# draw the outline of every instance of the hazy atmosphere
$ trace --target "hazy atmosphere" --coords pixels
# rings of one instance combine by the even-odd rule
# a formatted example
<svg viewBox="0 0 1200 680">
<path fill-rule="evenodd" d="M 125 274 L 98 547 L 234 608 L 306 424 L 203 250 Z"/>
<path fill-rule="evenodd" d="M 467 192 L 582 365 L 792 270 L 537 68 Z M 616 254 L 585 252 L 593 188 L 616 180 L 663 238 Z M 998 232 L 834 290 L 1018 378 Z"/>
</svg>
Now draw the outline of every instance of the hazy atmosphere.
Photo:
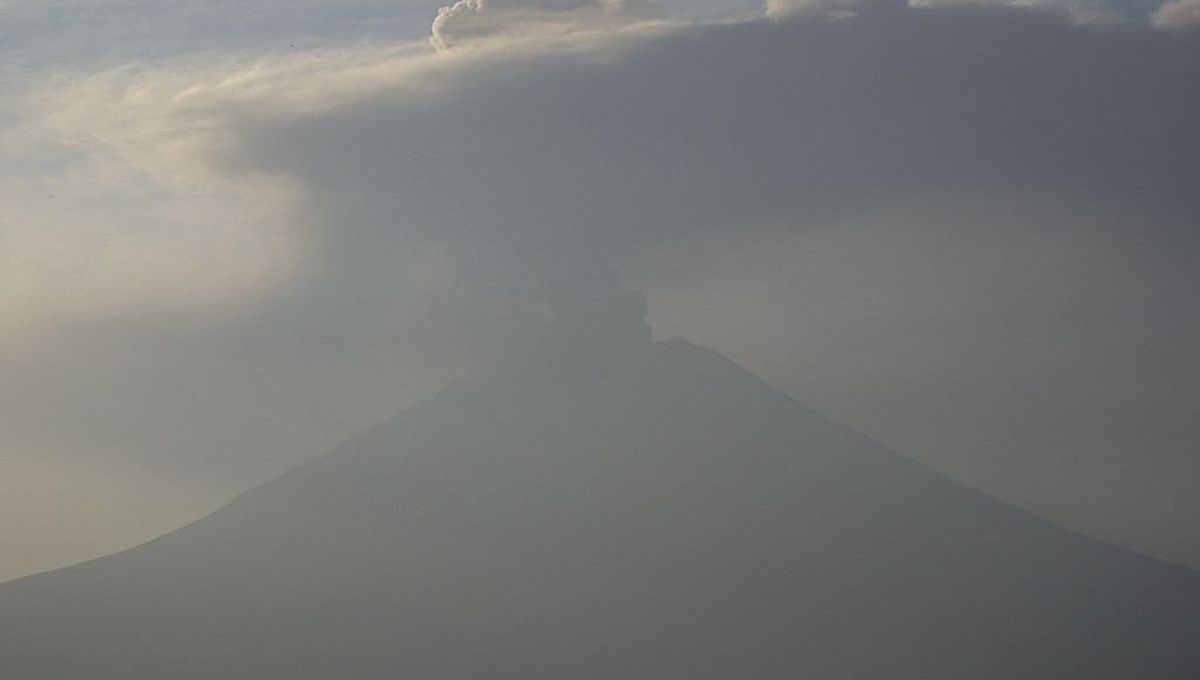
<svg viewBox="0 0 1200 680">
<path fill-rule="evenodd" d="M 424 1 L 186 3 L 169 0 L 18 0 L 0 4 L 0 264 L 0 580 L 77 561 L 145 541 L 318 454 L 441 387 L 539 343 L 547 306 L 600 294 L 619 284 L 645 292 L 655 337 L 683 336 L 731 357 L 795 398 L 961 480 L 1070 527 L 1178 562 L 1200 566 L 1200 373 L 1195 348 L 1200 346 L 1200 159 L 1200 5 L 1047 1 L 1013 9 L 1004 3 L 740 2 L 465 1 L 439 11 Z"/>
<path fill-rule="evenodd" d="M 440 9 L 436 0 L 0 0 L 0 583 L 0 658 L 15 659 L 14 680 L 412 678 L 939 678 L 1197 677 L 1200 606 L 1200 32 L 1200 0 L 458 0 Z"/>
</svg>

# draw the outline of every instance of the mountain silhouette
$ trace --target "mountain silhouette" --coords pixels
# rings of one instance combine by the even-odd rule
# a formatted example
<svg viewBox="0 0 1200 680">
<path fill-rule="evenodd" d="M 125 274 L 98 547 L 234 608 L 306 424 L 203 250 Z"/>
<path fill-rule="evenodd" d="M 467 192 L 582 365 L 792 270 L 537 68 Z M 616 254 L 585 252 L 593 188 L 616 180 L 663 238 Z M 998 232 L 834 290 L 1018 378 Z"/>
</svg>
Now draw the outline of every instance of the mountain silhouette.
<svg viewBox="0 0 1200 680">
<path fill-rule="evenodd" d="M 566 358 L 539 371 L 514 370 L 453 387 L 335 452 L 243 495 L 216 513 L 139 548 L 0 586 L 0 676 L 9 680 L 365 680 L 516 680 L 885 679 L 1200 678 L 1200 578 L 1196 573 L 1086 538 L 974 491 L 806 409 L 714 352 L 675 340 L 639 343 L 584 363 Z"/>
</svg>

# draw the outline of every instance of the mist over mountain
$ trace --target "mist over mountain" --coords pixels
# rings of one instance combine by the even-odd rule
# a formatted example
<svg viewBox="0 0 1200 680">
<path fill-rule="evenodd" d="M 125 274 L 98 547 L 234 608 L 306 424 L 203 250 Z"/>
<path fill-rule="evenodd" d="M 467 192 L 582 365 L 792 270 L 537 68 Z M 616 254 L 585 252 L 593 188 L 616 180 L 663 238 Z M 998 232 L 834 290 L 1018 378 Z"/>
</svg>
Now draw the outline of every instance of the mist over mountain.
<svg viewBox="0 0 1200 680">
<path fill-rule="evenodd" d="M 1199 0 L 447 0 L 441 10 L 420 0 L 218 0 L 202 7 L 177 0 L 0 0 L 0 388 L 0 582 L 0 680 L 725 680 L 1195 679 L 1200 676 L 1200 573 L 1146 555 L 1200 566 L 1200 353 L 1200 87 Z"/>
<path fill-rule="evenodd" d="M 552 358 L 457 385 L 335 452 L 249 493 L 207 518 L 126 553 L 0 586 L 0 657 L 10 680 L 495 678 L 553 679 L 842 678 L 1191 678 L 1200 667 L 1200 578 L 1195 573 L 1082 537 L 958 484 L 800 406 L 721 356 L 680 340 L 652 343 L 631 333 L 553 353 Z"/>
<path fill-rule="evenodd" d="M 444 388 L 490 367 L 537 363 L 564 338 L 600 334 L 645 337 L 645 323 L 613 325 L 587 310 L 620 293 L 612 267 L 644 295 L 659 339 L 681 335 L 730 357 L 793 397 L 972 486 L 1082 532 L 1183 564 L 1199 565 L 1200 320 L 1199 173 L 1200 43 L 1186 25 L 1195 1 L 1147 2 L 1123 24 L 1084 21 L 1113 3 L 1079 0 L 1009 3 L 705 0 L 468 0 L 431 4 L 426 0 L 222 0 L 201 5 L 174 0 L 0 1 L 0 290 L 0 581 L 132 547 L 194 519 Z"/>
</svg>

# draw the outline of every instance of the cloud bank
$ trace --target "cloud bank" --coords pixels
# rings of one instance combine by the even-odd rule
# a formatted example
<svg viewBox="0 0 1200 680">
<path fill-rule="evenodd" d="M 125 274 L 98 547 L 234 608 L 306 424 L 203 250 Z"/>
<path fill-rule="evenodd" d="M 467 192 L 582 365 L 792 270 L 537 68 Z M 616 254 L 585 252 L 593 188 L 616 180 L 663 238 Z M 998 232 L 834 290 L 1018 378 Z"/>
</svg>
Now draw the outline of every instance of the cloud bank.
<svg viewBox="0 0 1200 680">
<path fill-rule="evenodd" d="M 1176 30 L 1183 31 L 1200 29 L 1200 3 L 1195 0 L 1169 0 L 1161 5 L 1151 16 L 1151 22 L 1153 26 L 1167 30 Z"/>
<path fill-rule="evenodd" d="M 459 2 L 438 15 L 441 54 L 425 43 L 372 43 L 225 57 L 191 56 L 28 82 L 3 111 L 4 284 L 0 307 L 0 367 L 12 387 L 0 392 L 7 469 L 139 470 L 135 486 L 165 478 L 217 499 L 306 459 L 452 379 L 611 332 L 618 340 L 646 333 L 639 299 L 621 285 L 641 287 L 660 333 L 682 332 L 724 351 L 834 415 L 980 486 L 1077 526 L 1179 559 L 1200 562 L 1200 537 L 1187 519 L 1200 512 L 1178 480 L 1193 478 L 1199 380 L 1191 369 L 1200 338 L 1195 267 L 1200 96 L 1193 85 L 1200 45 L 1143 27 L 1083 28 L 1052 13 L 996 8 L 914 9 L 857 3 L 852 17 L 831 21 L 773 2 L 771 19 L 707 24 L 653 21 L 647 6 L 593 2 Z"/>
</svg>

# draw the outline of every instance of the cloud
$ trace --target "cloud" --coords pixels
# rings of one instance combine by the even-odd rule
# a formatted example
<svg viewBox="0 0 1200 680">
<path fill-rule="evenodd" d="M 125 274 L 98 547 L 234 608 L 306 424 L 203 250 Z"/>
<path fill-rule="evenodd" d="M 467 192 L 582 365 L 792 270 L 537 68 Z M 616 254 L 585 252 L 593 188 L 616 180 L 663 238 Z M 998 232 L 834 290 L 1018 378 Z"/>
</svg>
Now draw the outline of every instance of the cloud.
<svg viewBox="0 0 1200 680">
<path fill-rule="evenodd" d="M 647 292 L 656 331 L 717 347 L 803 401 L 961 479 L 1076 528 L 1179 561 L 1195 563 L 1199 554 L 1193 520 L 1200 508 L 1189 488 L 1196 462 L 1190 452 L 1200 435 L 1195 399 L 1200 383 L 1187 367 L 1200 336 L 1200 315 L 1186 310 L 1200 283 L 1196 248 L 1179 246 L 1162 223 L 1122 202 L 1093 197 L 1081 203 L 1048 196 L 953 193 L 912 197 L 842 216 L 800 232 L 783 224 L 752 240 L 729 235 L 678 242 L 639 254 L 626 268 L 630 281 Z"/>
<path fill-rule="evenodd" d="M 7 455 L 96 462 L 77 469 L 139 469 L 220 498 L 319 453 L 445 383 L 512 357 L 576 343 L 609 328 L 620 342 L 646 332 L 637 295 L 623 293 L 614 266 L 636 271 L 660 325 L 694 333 L 854 424 L 1032 506 L 1051 497 L 1035 476 L 1095 485 L 1076 508 L 1048 508 L 1078 525 L 1106 527 L 1100 498 L 1121 496 L 1120 465 L 1139 466 L 1138 490 L 1123 497 L 1124 516 L 1161 528 L 1180 516 L 1151 493 L 1195 468 L 1167 439 L 1191 433 L 1177 404 L 1200 403 L 1184 346 L 1197 326 L 1193 279 L 1183 274 L 1196 252 L 1197 100 L 1192 72 L 1200 47 L 1138 26 L 1108 32 L 1079 28 L 1050 13 L 1003 9 L 863 10 L 844 22 L 795 17 L 704 25 L 634 21 L 597 3 L 496 3 L 462 6 L 440 30 L 452 49 L 382 42 L 226 56 L 186 55 L 139 65 L 29 77 L 4 108 L 4 292 L 0 299 L 0 430 Z M 1091 411 L 1122 425 L 1122 447 L 1095 454 L 1098 428 L 1073 437 L 1055 422 L 1083 422 Z M 1200 545 L 1186 527 L 1150 549 Z M 1126 389 L 1139 399 L 1106 401 L 1108 391 Z M 1049 359 L 1070 364 L 1068 372 L 1045 370 Z M 1149 355 L 1155 379 L 1138 382 Z M 1135 452 L 1164 451 L 1144 464 Z"/>
<path fill-rule="evenodd" d="M 792 367 L 830 362 L 823 388 L 803 393 L 816 403 L 841 403 L 839 414 L 912 452 L 987 451 L 954 471 L 980 485 L 1044 509 L 1067 493 L 1035 492 L 1029 469 L 1057 479 L 1089 479 L 1101 492 L 1073 495 L 1089 512 L 1049 508 L 1079 526 L 1130 480 L 1108 472 L 1167 429 L 1186 441 L 1189 425 L 1174 405 L 1200 387 L 1183 383 L 1150 398 L 1186 351 L 1176 346 L 1147 383 L 1115 366 L 1144 366 L 1141 332 L 1161 338 L 1193 338 L 1198 318 L 1172 290 L 1195 288 L 1195 280 L 1164 275 L 1135 300 L 1152 306 L 1135 320 L 1121 284 L 1144 276 L 1139 260 L 1161 258 L 1182 269 L 1198 245 L 1190 217 L 1200 210 L 1194 191 L 1197 100 L 1189 83 L 1198 48 L 1139 28 L 1105 32 L 1076 26 L 1051 13 L 996 8 L 988 10 L 865 12 L 839 23 L 798 19 L 669 30 L 587 50 L 553 49 L 547 57 L 498 51 L 431 105 L 379 90 L 326 113 L 271 120 L 267 127 L 248 120 L 244 134 L 252 168 L 296 173 L 323 195 L 320 223 L 337 226 L 328 244 L 348 262 L 327 290 L 331 299 L 396 296 L 395 276 L 412 253 L 438 252 L 457 293 L 433 296 L 476 346 L 466 351 L 525 344 L 545 334 L 539 313 L 553 296 L 578 300 L 616 286 L 606 277 L 577 276 L 660 247 L 708 239 L 770 244 L 775 229 L 800 236 L 863 215 L 889 271 L 906 271 L 905 248 L 919 254 L 960 233 L 971 259 L 1000 248 L 989 268 L 955 267 L 953 251 L 927 257 L 946 292 L 993 286 L 990 293 L 947 300 L 936 324 L 925 322 L 919 298 L 854 310 L 789 308 L 787 300 L 806 301 L 804 285 L 779 282 L 777 295 L 746 295 L 729 307 L 719 301 L 738 292 L 735 284 L 703 287 L 679 264 L 682 292 L 663 302 L 670 271 L 647 287 L 653 320 L 667 316 L 679 330 L 731 323 L 746 334 L 710 332 L 704 337 L 778 380 Z M 948 352 L 917 351 L 977 312 L 1005 329 L 990 346 L 982 324 L 979 349 L 950 362 Z M 913 375 L 937 376 L 942 389 L 979 380 L 979 390 L 958 389 L 980 430 L 959 430 L 936 385 L 925 385 L 920 408 L 898 409 Z M 1091 407 L 1122 427 L 1122 446 L 1096 448 L 1100 430 L 1079 426 L 1074 435 L 1029 409 L 1029 392 L 1048 395 L 1044 409 L 1078 425 Z M 1135 516 L 1175 517 L 1147 479 L 1126 494 Z M 1152 234 L 1149 246 L 1095 250 L 1090 243 L 1107 233 Z M 1011 247 L 1028 230 L 1044 230 L 1056 256 L 1034 264 L 1037 247 Z M 833 271 L 870 273 L 863 249 L 831 255 Z M 810 326 L 855 328 L 817 346 L 793 342 Z M 1178 473 L 1186 454 L 1160 443 L 1157 468 Z M 1142 399 L 1123 411 L 1102 395 L 1123 384 Z M 1047 370 L 1036 346 L 1052 347 L 1053 361 L 1079 362 L 1080 373 Z M 885 238 L 891 225 L 918 224 L 938 220 L 932 232 L 911 225 L 898 243 Z M 885 276 L 865 284 L 863 295 L 885 296 L 895 280 Z M 762 257 L 764 271 L 783 272 L 813 267 L 811 259 L 795 266 Z M 1147 534 L 1133 519 L 1106 524 L 1125 537 Z M 1130 332 L 1122 342 L 1102 320 L 1110 313 Z M 1087 283 L 1113 267 L 1125 273 L 1099 288 Z M 898 329 L 910 335 L 912 355 L 896 348 Z M 906 375 L 894 392 L 870 384 Z M 1017 374 L 1029 385 L 988 388 Z M 768 346 L 740 343 L 770 335 L 781 340 Z M 860 347 L 863 355 L 838 358 L 838 348 Z M 887 208 L 906 201 L 918 206 L 899 213 Z M 896 411 L 909 418 L 889 420 L 878 414 Z M 1082 378 L 1108 371 L 1110 381 Z"/>
<path fill-rule="evenodd" d="M 344 0 L 334 3 L 318 0 L 211 0 L 202 4 L 173 0 L 22 0 L 0 7 L 0 63 L 37 68 L 69 65 L 89 69 L 202 52 L 228 55 L 231 51 L 276 54 L 338 46 L 370 40 L 391 42 L 400 39 L 418 40 L 427 30 L 436 4 L 426 0 Z"/>
<path fill-rule="evenodd" d="M 320 221 L 330 190 L 284 168 L 264 167 L 246 153 L 256 146 L 249 128 L 344 112 L 346 105 L 385 92 L 419 108 L 443 106 L 447 96 L 494 72 L 482 66 L 498 56 L 511 66 L 545 58 L 545 52 L 497 44 L 459 55 L 439 55 L 424 42 L 361 45 L 269 55 L 189 56 L 96 71 L 29 75 L 3 104 L 0 243 L 0 372 L 6 376 L 0 394 L 0 462 L 15 484 L 41 484 L 50 470 L 74 470 L 87 479 L 63 488 L 97 503 L 93 489 L 118 487 L 113 470 L 136 471 L 123 490 L 133 508 L 155 505 L 143 496 L 173 483 L 202 501 L 186 508 L 206 507 L 326 450 L 464 374 L 470 365 L 506 352 L 474 338 L 482 327 L 511 350 L 530 340 L 532 323 L 545 325 L 547 337 L 565 327 L 544 315 L 587 322 L 580 309 L 634 309 L 629 328 L 644 329 L 644 316 L 626 302 L 567 304 L 588 297 L 585 292 L 536 308 L 502 302 L 525 299 L 508 286 L 495 295 L 483 295 L 486 277 L 466 276 L 463 250 L 429 241 L 404 253 L 402 238 L 344 252 L 338 223 Z M 81 541 L 64 522 L 61 542 L 5 564 L 49 566 L 94 555 L 95 541 Z M 92 516 L 114 518 L 105 539 L 111 550 L 148 536 L 146 526 L 122 521 L 124 510 L 97 508 Z M 63 504 L 57 495 L 22 495 L 27 517 L 47 518 Z M 540 275 L 580 291 L 580 273 L 546 268 Z M 28 532 L 11 527 L 18 534 L 5 544 L 33 550 Z M 599 43 L 576 37 L 566 53 Z M 592 267 L 599 281 L 613 272 Z M 372 277 L 354 274 L 361 264 Z"/>
<path fill-rule="evenodd" d="M 1074 24 L 1084 26 L 1111 27 L 1122 23 L 1128 19 L 1126 11 L 1108 0 L 909 0 L 908 6 L 917 9 L 942 8 L 940 9 L 1001 7 L 1028 11 L 1058 14 L 1066 17 Z"/>
<path fill-rule="evenodd" d="M 194 157 L 202 155 L 218 118 L 186 118 L 168 92 L 141 88 L 135 75 L 118 73 L 88 78 L 57 91 L 29 96 L 16 123 L 0 132 L 6 147 L 5 172 L 0 178 L 0 196 L 7 208 L 0 222 L 4 266 L 0 271 L 0 327 L 11 340 L 11 333 L 79 314 L 118 315 L 129 309 L 150 306 L 174 307 L 181 313 L 193 313 L 234 300 L 250 300 L 287 283 L 299 261 L 293 237 L 302 222 L 288 208 L 298 204 L 292 186 L 282 179 L 248 175 L 232 180 L 209 171 Z"/>
<path fill-rule="evenodd" d="M 886 0 L 766 0 L 766 12 L 768 16 L 777 18 L 791 16 L 825 16 L 833 18 L 848 18 L 857 15 L 860 11 L 881 8 L 894 8 L 900 6 L 899 3 Z"/>
<path fill-rule="evenodd" d="M 295 111 L 319 103 L 302 92 L 338 92 L 340 73 L 376 69 L 381 80 L 402 58 L 393 51 L 371 52 L 370 58 L 361 53 L 321 54 L 322 76 L 310 71 L 314 56 L 270 60 L 184 60 L 155 67 L 125 67 L 84 75 L 61 75 L 16 95 L 8 105 L 9 124 L 0 131 L 6 150 L 0 193 L 7 208 L 0 221 L 5 266 L 0 274 L 0 345 L 8 344 L 66 319 L 130 315 L 140 309 L 168 311 L 179 316 L 251 305 L 293 284 L 300 269 L 317 265 L 308 260 L 304 199 L 296 182 L 282 173 L 228 172 L 220 167 L 220 158 L 232 143 L 230 123 L 252 110 L 264 112 L 268 103 Z M 302 72 L 307 85 L 299 95 L 291 87 Z"/>
<path fill-rule="evenodd" d="M 1168 0 L 1156 9 L 1151 16 L 1151 24 L 1157 28 L 1168 30 L 1194 30 L 1200 27 L 1200 0 Z"/>
<path fill-rule="evenodd" d="M 431 41 L 436 48 L 443 51 L 459 43 L 499 35 L 509 38 L 520 35 L 557 33 L 618 26 L 634 22 L 663 18 L 663 11 L 651 0 L 460 0 L 440 9 L 433 23 Z"/>
</svg>

